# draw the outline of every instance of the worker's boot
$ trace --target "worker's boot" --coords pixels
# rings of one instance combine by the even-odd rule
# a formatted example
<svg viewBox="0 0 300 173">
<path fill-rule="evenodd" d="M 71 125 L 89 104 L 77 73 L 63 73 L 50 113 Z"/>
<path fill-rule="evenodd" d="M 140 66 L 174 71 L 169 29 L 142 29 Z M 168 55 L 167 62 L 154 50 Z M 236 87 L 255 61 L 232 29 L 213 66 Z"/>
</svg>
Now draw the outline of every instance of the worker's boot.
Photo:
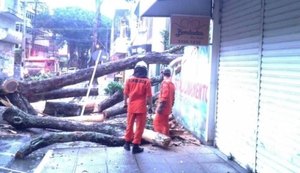
<svg viewBox="0 0 300 173">
<path fill-rule="evenodd" d="M 128 142 L 126 141 L 123 147 L 124 147 L 125 150 L 130 151 L 130 142 Z"/>
<path fill-rule="evenodd" d="M 140 145 L 137 144 L 133 144 L 132 153 L 135 154 L 140 153 L 144 151 L 144 149 L 138 146 Z"/>
</svg>

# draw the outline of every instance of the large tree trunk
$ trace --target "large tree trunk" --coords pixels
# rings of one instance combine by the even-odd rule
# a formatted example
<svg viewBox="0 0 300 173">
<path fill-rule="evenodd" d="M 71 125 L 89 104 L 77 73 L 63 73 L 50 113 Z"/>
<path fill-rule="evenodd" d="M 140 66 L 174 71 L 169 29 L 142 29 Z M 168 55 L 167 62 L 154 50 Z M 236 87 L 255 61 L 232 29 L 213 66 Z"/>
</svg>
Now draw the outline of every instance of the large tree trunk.
<svg viewBox="0 0 300 173">
<path fill-rule="evenodd" d="M 30 102 L 35 102 L 43 100 L 47 100 L 64 98 L 73 97 L 78 97 L 85 96 L 87 92 L 88 89 L 84 88 L 65 88 L 61 89 L 55 90 L 49 92 L 39 93 L 32 95 L 26 95 L 26 96 Z M 98 94 L 98 88 L 91 88 L 90 92 L 90 96 L 97 96 Z"/>
<path fill-rule="evenodd" d="M 48 115 L 64 117 L 67 116 L 78 116 L 80 115 L 83 108 L 83 105 L 80 103 L 71 103 L 61 102 L 47 101 L 43 113 Z M 84 113 L 89 114 L 93 112 L 94 111 L 95 103 L 87 103 L 84 110 Z"/>
<path fill-rule="evenodd" d="M 90 80 L 91 76 L 93 72 L 93 67 L 85 69 L 82 69 L 72 74 L 62 75 L 64 76 L 59 76 L 49 79 L 39 81 L 27 82 L 21 82 L 19 86 L 19 91 L 26 95 L 36 93 L 46 92 L 64 87 L 65 86 L 74 84 L 89 80 Z M 169 64 L 172 60 L 181 55 L 174 55 L 166 53 L 146 53 L 142 58 L 136 55 L 129 58 L 123 59 L 116 61 L 101 64 L 96 67 L 96 71 L 95 78 L 99 77 L 116 72 L 134 68 L 136 63 L 142 60 L 149 64 Z"/>
<path fill-rule="evenodd" d="M 117 137 L 121 137 L 124 135 L 125 125 L 123 124 L 115 124 L 97 123 L 89 124 L 67 120 L 63 118 L 53 117 L 45 117 L 33 116 L 15 108 L 7 108 L 3 113 L 3 119 L 17 129 L 22 130 L 29 128 L 45 128 L 56 129 L 66 131 L 91 131 L 112 135 Z"/>
<path fill-rule="evenodd" d="M 120 91 L 120 90 L 116 92 L 111 96 L 101 101 L 98 105 L 98 112 L 101 112 L 110 107 L 122 101 L 123 99 L 123 91 Z"/>
<path fill-rule="evenodd" d="M 27 143 L 20 149 L 19 149 L 15 155 L 15 158 L 24 158 L 28 155 L 34 151 L 39 149 L 50 145 L 56 143 L 68 142 L 77 141 L 86 141 L 93 142 L 109 146 L 122 146 L 124 143 L 124 139 L 115 137 L 111 135 L 104 134 L 95 132 L 58 132 L 54 133 L 47 133 L 40 136 Z"/>
<path fill-rule="evenodd" d="M 103 111 L 103 114 L 105 119 L 109 119 L 110 118 L 118 115 L 125 114 L 127 113 L 127 109 L 122 106 L 124 105 L 120 104 L 117 104 L 119 105 L 116 105 L 108 109 Z"/>
</svg>

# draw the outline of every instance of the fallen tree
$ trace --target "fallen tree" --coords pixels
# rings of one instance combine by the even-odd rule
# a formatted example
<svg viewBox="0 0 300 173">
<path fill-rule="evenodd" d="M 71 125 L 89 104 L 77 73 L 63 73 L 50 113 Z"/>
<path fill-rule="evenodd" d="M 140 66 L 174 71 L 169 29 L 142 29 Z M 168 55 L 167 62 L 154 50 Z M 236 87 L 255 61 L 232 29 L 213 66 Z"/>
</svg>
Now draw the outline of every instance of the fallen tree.
<svg viewBox="0 0 300 173">
<path fill-rule="evenodd" d="M 95 123 L 90 124 L 79 122 L 67 120 L 63 118 L 45 116 L 47 117 L 34 116 L 26 113 L 16 108 L 14 108 L 10 107 L 5 109 L 2 114 L 4 120 L 6 121 L 15 128 L 19 130 L 22 130 L 30 128 L 45 128 L 61 130 L 66 131 L 90 131 L 102 133 L 115 136 L 118 137 L 124 137 L 125 125 L 121 123 L 117 124 Z"/>
<path fill-rule="evenodd" d="M 24 96 L 30 101 L 28 102 L 35 102 L 43 100 L 59 99 L 63 98 L 74 97 L 78 97 L 85 96 L 87 92 L 88 89 L 86 88 L 61 88 L 63 89 L 59 89 L 47 92 L 34 94 L 28 94 Z M 90 96 L 97 96 L 98 94 L 98 88 L 91 88 L 90 92 Z"/>
<path fill-rule="evenodd" d="M 45 105 L 45 109 L 44 109 L 43 113 L 48 115 L 55 116 L 63 117 L 70 116 L 78 116 L 80 115 L 83 108 L 83 103 L 69 103 L 63 102 L 47 101 Z M 93 112 L 94 111 L 95 103 L 91 102 L 89 103 L 85 103 L 85 107 L 84 112 L 85 114 L 89 114 Z"/>
<path fill-rule="evenodd" d="M 123 106 L 123 104 L 120 104 L 113 106 L 108 109 L 104 111 L 103 110 L 103 115 L 105 119 L 109 119 L 109 118 L 119 115 L 128 113 L 127 112 L 127 108 L 126 110 Z"/>
<path fill-rule="evenodd" d="M 41 148 L 51 145 L 55 143 L 59 143 L 77 141 L 86 141 L 98 143 L 103 145 L 112 146 L 122 146 L 124 143 L 124 139 L 105 134 L 94 132 L 57 132 L 53 133 L 47 133 L 40 136 L 28 142 L 20 149 L 19 149 L 15 155 L 15 158 L 18 158 L 22 159 L 24 158 L 31 153 Z"/>
<path fill-rule="evenodd" d="M 89 67 L 91 68 L 81 69 L 74 73 L 61 76 L 56 76 L 50 79 L 43 80 L 39 81 L 25 82 L 20 82 L 19 87 L 20 92 L 25 95 L 34 94 L 51 91 L 57 89 L 61 88 L 65 86 L 74 84 L 90 80 L 94 67 Z M 142 57 L 137 56 L 133 56 L 128 58 L 109 62 L 98 65 L 96 68 L 95 78 L 99 77 L 116 72 L 121 71 L 128 69 L 133 69 L 136 63 L 142 60 L 149 64 L 168 64 L 180 55 L 175 54 L 163 53 L 155 53 L 151 52 L 146 54 Z"/>
<path fill-rule="evenodd" d="M 30 103 L 29 102 L 26 97 L 25 97 L 21 94 L 17 92 L 13 93 L 10 93 L 5 95 L 8 100 L 9 100 L 9 104 L 11 104 L 15 106 L 25 112 L 33 115 L 37 115 L 37 113 Z"/>
</svg>

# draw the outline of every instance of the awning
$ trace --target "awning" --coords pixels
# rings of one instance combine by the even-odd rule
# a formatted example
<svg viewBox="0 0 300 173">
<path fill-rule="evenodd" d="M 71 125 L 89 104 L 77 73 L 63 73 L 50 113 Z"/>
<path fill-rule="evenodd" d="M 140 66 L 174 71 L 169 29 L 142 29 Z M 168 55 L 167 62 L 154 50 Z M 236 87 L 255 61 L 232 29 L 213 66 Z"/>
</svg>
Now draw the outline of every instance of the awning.
<svg viewBox="0 0 300 173">
<path fill-rule="evenodd" d="M 135 12 L 140 14 L 137 16 L 146 17 L 168 17 L 175 14 L 186 15 L 207 16 L 211 17 L 211 12 L 212 4 L 211 0 L 141 0 L 137 6 L 138 9 L 135 10 Z"/>
</svg>

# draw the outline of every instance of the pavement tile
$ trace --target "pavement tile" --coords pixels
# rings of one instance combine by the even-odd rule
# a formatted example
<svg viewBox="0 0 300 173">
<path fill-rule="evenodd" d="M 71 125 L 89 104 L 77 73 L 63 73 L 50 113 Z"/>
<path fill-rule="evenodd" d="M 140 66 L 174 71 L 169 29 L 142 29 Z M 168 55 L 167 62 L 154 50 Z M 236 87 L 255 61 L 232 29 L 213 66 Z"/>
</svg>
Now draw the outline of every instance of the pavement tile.
<svg viewBox="0 0 300 173">
<path fill-rule="evenodd" d="M 107 173 L 107 165 L 103 164 L 99 164 L 101 165 L 83 165 L 77 166 L 74 172 L 75 173 Z M 64 173 L 66 173 L 65 171 Z"/>
<path fill-rule="evenodd" d="M 79 156 L 77 160 L 77 164 L 85 163 L 83 164 L 88 165 L 105 164 L 106 164 L 107 155 L 106 154 L 105 149 L 104 151 L 101 147 L 99 150 L 94 149 L 88 150 L 84 149 L 80 149 L 78 153 Z"/>
<path fill-rule="evenodd" d="M 192 159 L 200 163 L 210 163 L 212 162 L 215 163 L 213 162 L 218 163 L 223 163 L 226 161 L 222 159 L 222 158 L 215 154 L 191 154 L 190 157 L 194 158 Z"/>
<path fill-rule="evenodd" d="M 214 152 L 211 147 L 206 146 L 202 145 L 200 146 L 192 146 L 184 147 L 180 150 L 184 150 L 185 152 L 193 154 L 193 153 L 206 154 L 213 154 Z"/>
<path fill-rule="evenodd" d="M 45 167 L 42 172 L 43 173 L 74 173 L 74 170 L 73 170 L 69 168 L 64 168 L 66 167 L 62 168 L 51 168 Z"/>
<path fill-rule="evenodd" d="M 209 173 L 211 172 L 207 172 L 200 164 L 190 163 L 184 163 L 180 164 L 176 163 L 171 163 L 173 164 L 168 164 L 171 168 L 172 169 L 172 173 Z"/>
<path fill-rule="evenodd" d="M 134 164 L 127 164 L 111 165 L 107 165 L 108 169 L 108 173 L 141 173 L 141 172 L 137 164 L 136 163 Z"/>
<path fill-rule="evenodd" d="M 203 167 L 204 167 L 205 170 L 207 170 L 207 173 L 240 173 L 228 164 L 226 163 L 204 163 L 200 165 Z"/>
<path fill-rule="evenodd" d="M 151 163 L 139 163 L 138 165 L 141 171 L 139 172 L 144 173 L 172 173 L 172 171 L 168 164 L 162 163 L 155 163 L 149 162 Z"/>
<path fill-rule="evenodd" d="M 178 164 L 193 163 L 198 163 L 194 160 L 188 155 L 187 155 L 184 153 L 180 154 L 170 156 L 168 155 L 163 156 L 169 165 L 170 164 Z"/>
<path fill-rule="evenodd" d="M 142 153 L 140 154 L 136 154 L 135 157 L 138 164 L 154 163 L 161 163 L 165 164 L 166 162 L 165 158 L 161 155 L 158 155 L 146 153 Z"/>
</svg>

